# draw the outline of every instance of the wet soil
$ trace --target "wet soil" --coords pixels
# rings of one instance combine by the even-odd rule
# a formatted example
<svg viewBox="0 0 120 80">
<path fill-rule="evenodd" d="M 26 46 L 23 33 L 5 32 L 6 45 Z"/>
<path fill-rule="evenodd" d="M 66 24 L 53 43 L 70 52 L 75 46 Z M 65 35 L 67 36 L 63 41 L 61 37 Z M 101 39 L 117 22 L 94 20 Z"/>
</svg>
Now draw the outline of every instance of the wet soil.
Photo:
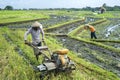
<svg viewBox="0 0 120 80">
<path fill-rule="evenodd" d="M 105 48 L 100 47 L 90 44 L 83 42 L 67 37 L 63 36 L 65 37 L 56 37 L 56 38 L 59 42 L 63 44 L 63 46 L 64 46 L 70 50 L 74 51 L 78 56 L 86 60 L 87 61 L 88 61 L 97 65 L 107 70 L 111 71 L 115 73 L 119 76 L 120 76 L 120 66 L 118 66 L 120 63 L 120 56 L 118 55 L 119 54 L 112 51 L 104 49 Z"/>
<path fill-rule="evenodd" d="M 100 42 L 106 45 L 111 46 L 115 48 L 120 49 L 120 43 L 110 42 Z"/>
<path fill-rule="evenodd" d="M 58 28 L 55 28 L 51 30 L 52 29 L 48 30 L 47 31 L 47 32 L 51 32 L 57 34 L 67 34 L 73 30 L 78 27 L 84 23 L 83 21 L 78 21 L 80 22 L 77 22 L 70 24 L 65 25 Z"/>
</svg>

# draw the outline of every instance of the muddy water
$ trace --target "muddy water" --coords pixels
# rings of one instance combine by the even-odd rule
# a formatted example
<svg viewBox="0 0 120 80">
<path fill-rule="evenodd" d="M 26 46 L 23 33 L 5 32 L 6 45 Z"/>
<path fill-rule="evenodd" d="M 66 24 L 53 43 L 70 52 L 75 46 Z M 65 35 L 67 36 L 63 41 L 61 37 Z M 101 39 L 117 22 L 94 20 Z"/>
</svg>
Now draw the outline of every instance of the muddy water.
<svg viewBox="0 0 120 80">
<path fill-rule="evenodd" d="M 102 31 L 103 35 L 102 33 L 102 38 L 110 40 L 119 40 L 120 38 L 120 33 L 119 35 L 120 31 L 120 19 L 109 19 L 110 23 L 109 23 L 106 25 L 104 25 L 105 28 L 104 29 L 100 29 L 100 31 Z M 101 34 L 100 32 L 99 36 Z"/>
<path fill-rule="evenodd" d="M 85 24 L 87 24 L 91 22 L 94 22 L 101 19 L 102 18 L 96 18 L 90 17 L 86 17 Z"/>
<path fill-rule="evenodd" d="M 105 37 L 107 38 L 111 35 L 113 31 L 117 31 L 114 29 L 119 28 L 120 28 L 120 24 L 115 24 L 117 25 L 112 25 L 107 27 Z"/>
<path fill-rule="evenodd" d="M 119 67 L 120 63 L 120 56 L 116 54 L 119 54 L 112 51 L 107 50 L 101 47 L 100 47 L 90 44 L 84 42 L 78 41 L 74 39 L 72 39 L 68 37 L 56 37 L 57 40 L 63 44 L 63 46 L 64 46 L 70 50 L 74 51 L 78 56 L 86 60 L 87 61 L 88 61 L 97 65 L 107 70 L 111 71 L 115 73 L 119 76 L 120 76 L 120 65 Z"/>
</svg>

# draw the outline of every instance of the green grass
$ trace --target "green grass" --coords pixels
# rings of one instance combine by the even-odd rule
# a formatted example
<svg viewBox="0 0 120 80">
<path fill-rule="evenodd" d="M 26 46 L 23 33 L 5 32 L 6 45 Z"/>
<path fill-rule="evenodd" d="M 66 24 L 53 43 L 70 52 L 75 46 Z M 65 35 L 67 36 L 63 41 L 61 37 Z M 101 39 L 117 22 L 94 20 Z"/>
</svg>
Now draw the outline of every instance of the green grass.
<svg viewBox="0 0 120 80">
<path fill-rule="evenodd" d="M 94 17 L 105 18 L 120 18 L 120 13 L 119 15 L 120 11 L 108 11 L 103 14 L 99 14 Z"/>
<path fill-rule="evenodd" d="M 88 17 L 103 18 L 120 18 L 120 16 L 119 11 L 114 11 L 116 12 L 110 11 L 105 12 L 107 13 L 101 14 L 94 15 L 94 12 L 88 11 L 71 11 L 69 12 L 65 10 L 63 11 L 55 10 L 51 11 L 47 10 L 48 11 L 41 10 L 37 11 L 35 10 L 31 11 L 33 10 L 29 11 L 30 10 L 26 11 L 10 11 L 2 10 L 4 11 L 0 11 L 0 17 L 1 15 L 0 19 L 0 23 L 1 23 L 16 22 L 30 20 L 44 18 L 49 18 L 48 14 L 51 15 L 64 15 L 62 16 L 67 15 L 68 15 L 74 18 L 81 18 Z"/>
<path fill-rule="evenodd" d="M 30 63 L 34 66 L 39 65 L 39 64 L 41 61 L 40 59 L 38 63 L 37 60 L 35 58 L 32 48 L 24 44 L 24 40 L 23 38 L 25 31 L 24 29 L 16 29 L 0 28 L 0 80 L 39 80 L 39 73 L 35 73 L 29 63 Z M 105 70 L 91 63 L 86 61 L 83 59 L 78 57 L 74 52 L 70 51 L 68 54 L 69 57 L 76 63 L 77 69 L 70 74 L 66 73 L 61 73 L 55 77 L 52 72 L 51 76 L 51 80 L 70 80 L 72 76 L 73 78 L 73 80 L 120 80 L 120 78 L 113 73 Z M 87 16 L 93 16 L 93 14 L 92 12 L 80 11 L 75 12 L 73 11 L 69 12 L 65 11 L 59 12 L 61 11 L 49 11 L 43 12 L 39 11 L 0 11 L 0 18 L 1 22 L 0 23 L 14 22 L 24 20 L 48 17 L 49 16 L 45 16 L 49 14 L 62 15 L 67 14 L 71 16 L 75 15 L 74 16 L 74 17 L 81 18 Z M 99 44 L 89 40 L 91 39 L 84 40 L 86 39 L 81 39 L 80 36 L 81 34 L 77 34 L 80 33 L 75 31 L 79 31 L 79 27 L 78 30 L 77 29 L 69 34 L 70 37 L 84 42 L 89 43 L 106 48 L 107 49 L 119 52 L 120 50 L 116 50 L 115 48 L 104 45 L 100 43 Z M 47 44 L 51 51 L 56 51 L 54 50 L 59 49 L 66 48 L 62 46 L 62 43 L 60 43 L 56 40 L 50 36 L 45 36 L 45 40 Z M 119 18 L 119 12 L 115 13 L 113 12 L 109 12 L 111 13 L 110 15 L 107 11 L 105 14 L 95 15 L 97 17 L 103 18 L 104 16 L 106 17 L 117 18 L 114 16 L 112 16 L 117 14 Z M 15 50 L 18 48 L 22 51 L 22 55 L 19 54 L 19 50 Z M 97 56 L 98 59 L 102 61 L 104 61 L 101 57 Z M 31 41 L 31 37 L 29 36 L 28 35 L 28 40 Z M 96 55 L 97 54 L 93 52 L 92 54 Z M 81 33 L 83 34 L 84 32 Z M 95 23 L 94 25 L 96 25 Z M 81 26 L 80 28 L 82 28 Z M 54 36 L 53 34 L 52 36 Z M 43 14 L 44 13 L 44 16 Z"/>
<path fill-rule="evenodd" d="M 13 44 L 9 44 L 7 40 L 6 42 L 6 40 L 2 35 L 5 34 L 4 30 L 6 31 L 7 30 L 7 31 L 9 30 L 5 29 L 1 30 L 0 31 L 0 35 L 1 33 L 0 38 L 1 38 L 0 41 L 1 42 L 0 45 L 0 80 L 20 80 L 20 79 L 24 80 L 28 80 L 32 79 L 30 80 L 35 80 L 36 78 L 34 73 L 32 69 L 29 64 L 26 63 L 22 56 L 19 55 L 14 49 L 15 46 Z"/>
<path fill-rule="evenodd" d="M 15 22 L 24 21 L 37 19 L 48 18 L 49 16 L 42 13 L 44 12 L 40 11 L 8 11 L 4 10 L 6 11 L 2 10 L 4 11 L 0 11 L 0 17 L 1 15 L 0 20 L 0 24 L 3 23 L 1 24 L 6 23 Z"/>
<path fill-rule="evenodd" d="M 27 80 L 39 80 L 38 76 L 39 74 L 40 73 L 35 73 L 28 62 L 31 62 L 33 66 L 34 65 L 38 65 L 39 64 L 36 60 L 33 54 L 33 50 L 28 46 L 27 47 L 24 43 L 23 37 L 25 32 L 25 30 L 17 29 L 18 30 L 12 29 L 13 30 L 6 28 L 0 28 L 0 36 L 1 37 L 0 42 L 1 40 L 0 47 L 1 50 L 0 55 L 0 64 L 1 62 L 0 68 L 1 72 L 0 79 L 3 80 L 22 80 L 20 79 Z M 54 80 L 69 80 L 72 76 L 74 80 L 108 80 L 119 80 L 119 79 L 116 75 L 112 73 L 102 69 L 95 65 L 89 62 L 86 62 L 85 60 L 78 57 L 77 56 L 76 54 L 71 51 L 68 54 L 68 55 L 71 59 L 77 63 L 77 69 L 70 74 L 64 73 L 60 73 L 59 75 L 55 76 L 52 74 L 51 75 L 51 79 Z M 57 42 L 55 39 L 49 36 L 46 36 L 45 40 L 47 44 L 51 51 L 57 50 L 55 49 L 59 49 L 66 48 L 62 46 L 62 43 Z M 23 56 L 20 56 L 16 50 L 15 52 L 15 48 L 16 46 L 20 48 L 24 54 Z M 5 34 L 6 34 L 10 40 L 6 40 L 6 38 L 2 35 Z M 23 58 L 26 56 L 27 56 L 27 61 Z M 29 35 L 28 39 L 31 40 L 31 38 Z M 41 61 L 40 59 L 39 62 Z M 2 44 L 3 43 L 5 44 Z"/>
</svg>

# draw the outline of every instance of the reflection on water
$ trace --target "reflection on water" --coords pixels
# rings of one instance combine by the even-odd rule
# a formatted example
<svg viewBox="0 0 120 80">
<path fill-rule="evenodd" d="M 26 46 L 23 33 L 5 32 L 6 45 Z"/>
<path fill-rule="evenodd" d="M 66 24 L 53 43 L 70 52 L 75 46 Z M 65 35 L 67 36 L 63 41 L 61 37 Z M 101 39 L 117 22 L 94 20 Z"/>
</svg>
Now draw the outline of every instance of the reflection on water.
<svg viewBox="0 0 120 80">
<path fill-rule="evenodd" d="M 110 25 L 106 30 L 106 32 L 105 37 L 108 38 L 110 36 L 113 31 L 115 31 L 116 28 L 120 27 L 120 24 L 119 24 L 112 26 Z"/>
</svg>

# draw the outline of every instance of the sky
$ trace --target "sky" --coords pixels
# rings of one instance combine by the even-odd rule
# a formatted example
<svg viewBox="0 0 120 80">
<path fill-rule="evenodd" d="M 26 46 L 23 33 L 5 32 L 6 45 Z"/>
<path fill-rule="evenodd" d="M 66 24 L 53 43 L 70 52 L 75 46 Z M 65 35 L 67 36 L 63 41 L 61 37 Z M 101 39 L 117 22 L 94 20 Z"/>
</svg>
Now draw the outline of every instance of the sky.
<svg viewBox="0 0 120 80">
<path fill-rule="evenodd" d="M 82 8 L 87 6 L 92 7 L 99 7 L 103 5 L 105 3 L 109 6 L 113 6 L 117 5 L 120 6 L 120 0 L 0 0 L 0 8 L 3 8 L 1 9 L 5 8 L 6 4 L 7 5 L 13 6 L 14 9 L 20 9 L 27 8 L 25 9 L 34 8 L 41 8 L 39 9 L 48 8 Z"/>
</svg>

